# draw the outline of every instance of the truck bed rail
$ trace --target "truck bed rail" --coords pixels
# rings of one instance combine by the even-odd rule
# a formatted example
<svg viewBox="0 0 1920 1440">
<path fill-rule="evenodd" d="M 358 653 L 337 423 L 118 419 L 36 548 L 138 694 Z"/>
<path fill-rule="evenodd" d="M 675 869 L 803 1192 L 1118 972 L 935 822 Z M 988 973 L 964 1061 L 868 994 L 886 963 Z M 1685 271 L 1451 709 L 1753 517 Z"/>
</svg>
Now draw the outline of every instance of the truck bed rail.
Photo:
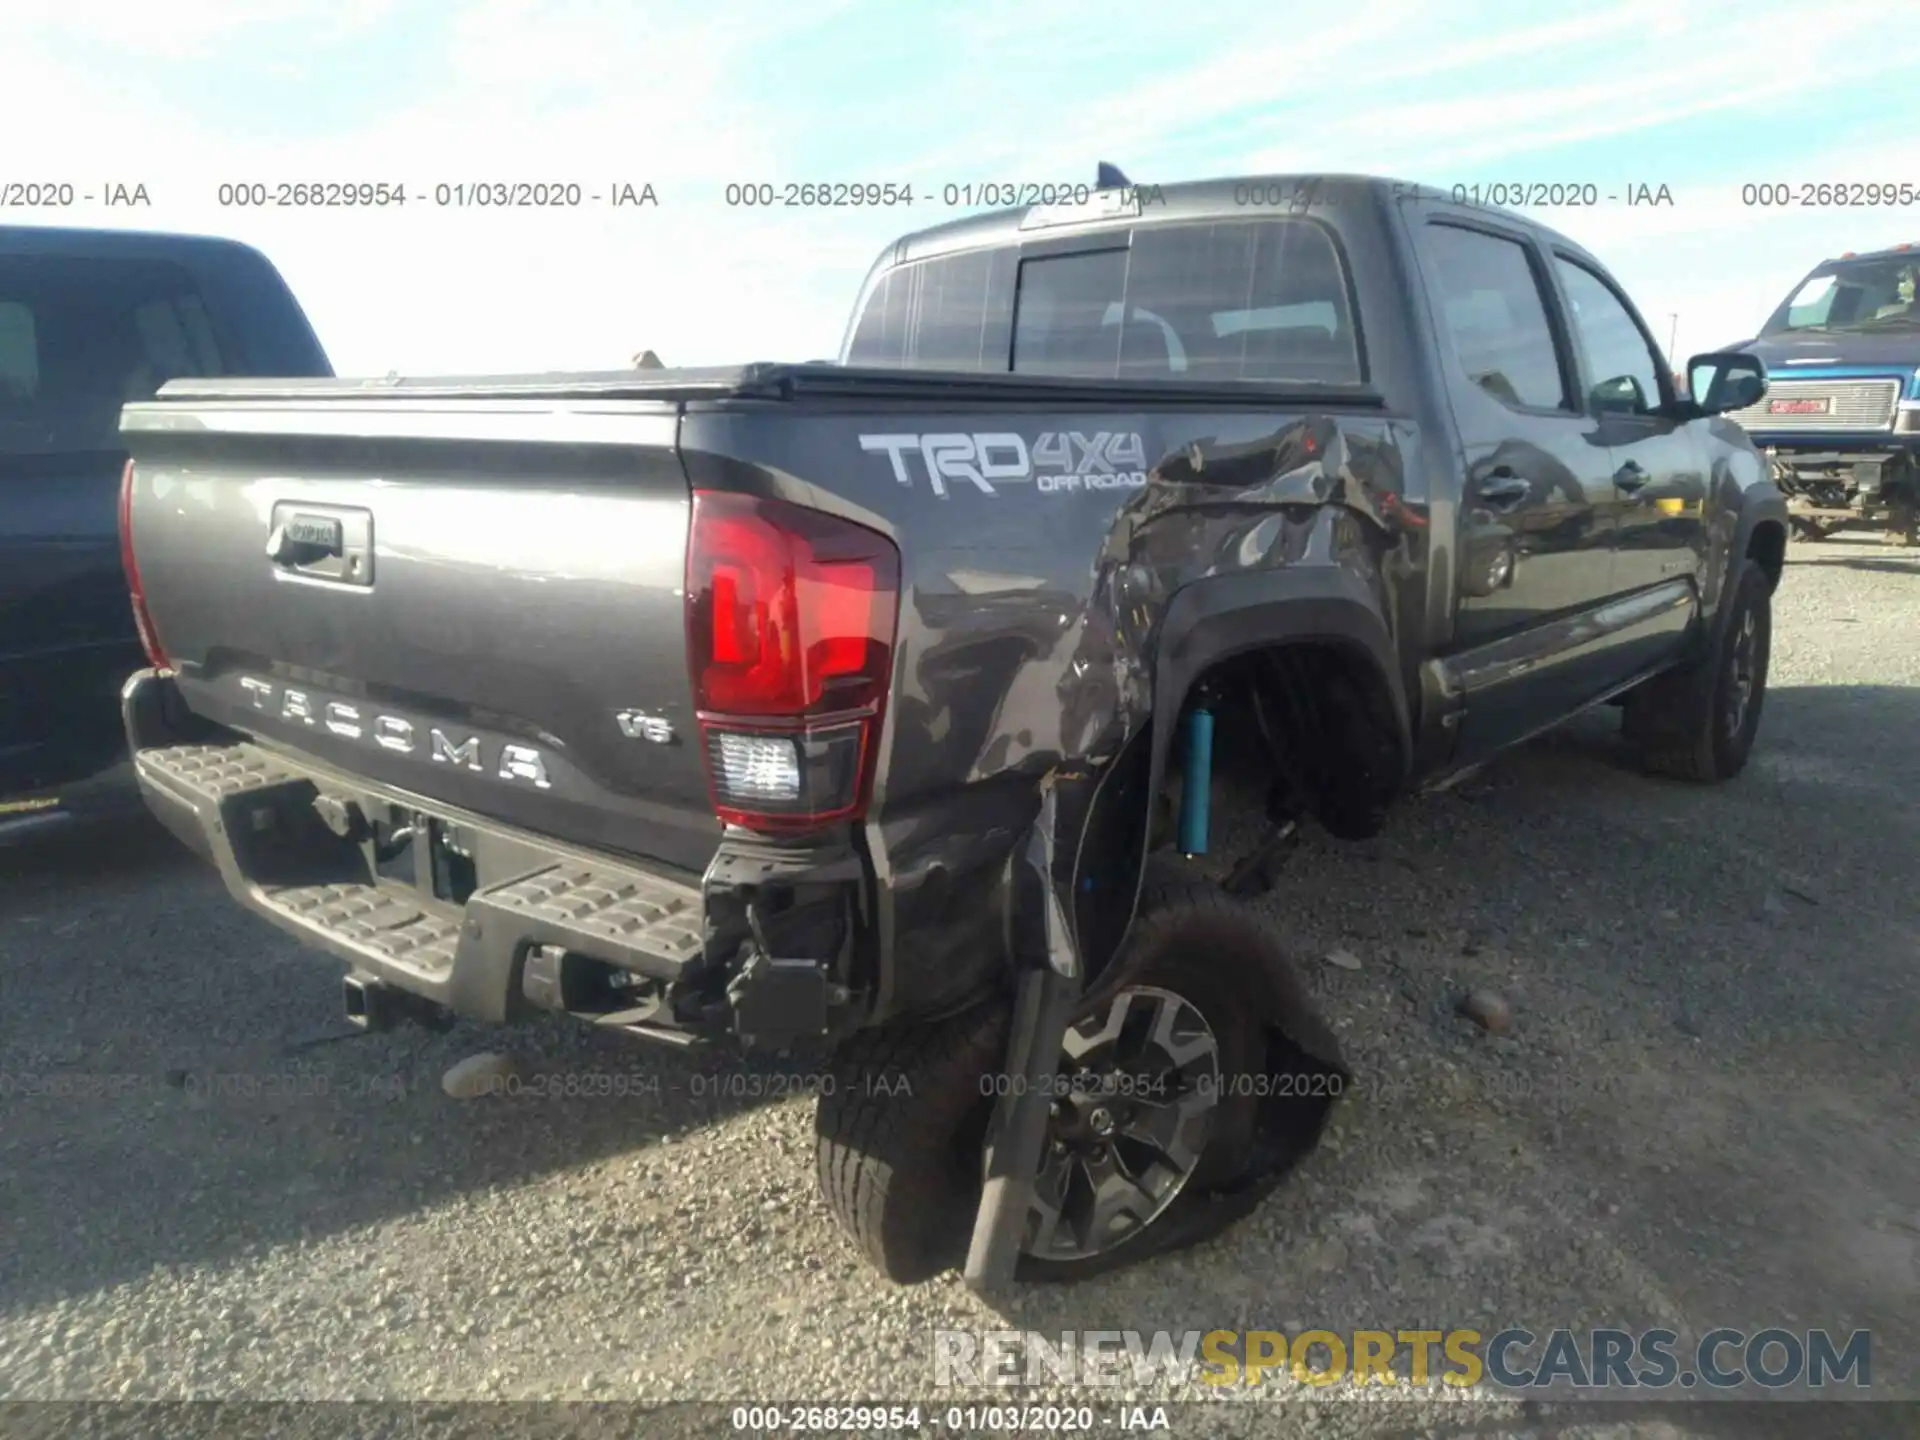
<svg viewBox="0 0 1920 1440">
<path fill-rule="evenodd" d="M 762 362 L 737 366 L 463 377 L 389 377 L 348 379 L 179 379 L 164 385 L 151 405 L 260 402 L 470 400 L 615 400 L 693 402 L 738 399 L 789 401 L 812 399 L 991 402 L 1124 407 L 1284 406 L 1385 408 L 1384 395 L 1367 384 L 1308 381 L 1139 381 L 982 372 L 855 368 L 821 363 L 791 364 Z M 128 406 L 129 428 L 139 428 L 134 418 L 148 405 Z"/>
</svg>

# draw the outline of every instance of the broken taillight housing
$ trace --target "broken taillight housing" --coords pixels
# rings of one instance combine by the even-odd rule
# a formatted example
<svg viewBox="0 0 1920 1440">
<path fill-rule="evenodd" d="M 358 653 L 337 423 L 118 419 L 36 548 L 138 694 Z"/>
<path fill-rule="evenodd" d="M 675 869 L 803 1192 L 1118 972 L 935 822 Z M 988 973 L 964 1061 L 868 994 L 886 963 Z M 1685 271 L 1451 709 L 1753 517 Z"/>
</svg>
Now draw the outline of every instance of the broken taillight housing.
<svg viewBox="0 0 1920 1440">
<path fill-rule="evenodd" d="M 765 832 L 799 831 L 864 814 L 890 679 L 899 597 L 899 553 L 887 536 L 849 521 L 774 499 L 722 492 L 695 491 L 687 563 L 686 608 L 692 687 L 714 810 L 723 822 Z"/>
<path fill-rule="evenodd" d="M 130 457 L 124 466 L 119 499 L 118 524 L 122 567 L 129 589 L 133 615 L 140 642 L 150 663 L 155 669 L 171 669 L 171 661 L 162 646 L 148 609 L 135 555 L 132 528 L 132 509 L 134 474 L 134 462 Z"/>
</svg>

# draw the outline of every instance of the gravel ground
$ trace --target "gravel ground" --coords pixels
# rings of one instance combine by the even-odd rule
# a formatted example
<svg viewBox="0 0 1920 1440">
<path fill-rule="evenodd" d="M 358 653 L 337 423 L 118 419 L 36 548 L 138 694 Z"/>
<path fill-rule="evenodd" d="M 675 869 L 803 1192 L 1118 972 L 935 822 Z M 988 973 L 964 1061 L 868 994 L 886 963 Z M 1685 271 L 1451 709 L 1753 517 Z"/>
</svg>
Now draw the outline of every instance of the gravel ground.
<svg viewBox="0 0 1920 1440">
<path fill-rule="evenodd" d="M 932 1330 L 1468 1327 L 1871 1328 L 1876 1393 L 1920 1398 L 1920 1005 L 1920 904 L 1912 880 L 1920 822 L 1920 554 L 1852 536 L 1794 549 L 1776 611 L 1772 682 L 1758 753 L 1739 782 L 1709 791 L 1640 778 L 1621 753 L 1611 710 L 1523 750 L 1453 792 L 1408 805 L 1381 839 L 1359 847 L 1310 840 L 1266 905 L 1288 936 L 1360 1079 L 1319 1152 L 1247 1222 L 1202 1249 L 1069 1289 L 1027 1289 L 991 1308 L 950 1277 L 918 1289 L 890 1289 L 859 1264 L 814 1197 L 808 1101 L 717 1093 L 725 1070 L 558 1026 L 354 1036 L 337 1021 L 338 970 L 232 906 L 212 874 L 156 830 L 133 823 L 0 852 L 0 1070 L 14 1081 L 0 1108 L 0 1397 L 867 1399 L 932 1396 Z M 448 1099 L 439 1082 L 449 1064 L 489 1046 L 512 1049 L 532 1083 L 599 1094 Z M 1404 1409 L 1297 1395 L 1288 1416 L 1327 1433 L 1399 1433 Z M 1453 1013 L 1462 991 L 1497 987 L 1515 1008 L 1511 1034 L 1493 1038 Z M 1664 1433 L 1753 1434 L 1754 1416 L 1696 1404 Z M 1912 1434 L 1913 1409 L 1858 1405 L 1848 1413 Z M 774 1092 L 782 1067 L 770 1061 L 746 1073 Z M 1359 958 L 1357 970 L 1322 962 L 1336 948 Z M 1218 1418 L 1179 1433 L 1238 1432 Z M 1213 1395 L 1151 1384 L 1146 1396 Z"/>
</svg>

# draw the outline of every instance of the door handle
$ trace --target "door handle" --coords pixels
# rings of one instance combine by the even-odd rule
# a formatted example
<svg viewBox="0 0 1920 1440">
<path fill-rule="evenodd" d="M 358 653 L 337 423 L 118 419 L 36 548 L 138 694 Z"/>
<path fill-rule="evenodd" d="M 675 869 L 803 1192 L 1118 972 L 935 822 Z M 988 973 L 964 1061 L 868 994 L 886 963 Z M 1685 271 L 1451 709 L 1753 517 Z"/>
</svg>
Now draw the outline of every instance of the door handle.
<svg viewBox="0 0 1920 1440">
<path fill-rule="evenodd" d="M 1481 480 L 1476 487 L 1478 496 L 1483 502 L 1495 509 L 1510 509 L 1526 499 L 1533 492 L 1531 483 L 1503 466 Z"/>
<path fill-rule="evenodd" d="M 1647 471 L 1635 461 L 1629 460 L 1617 469 L 1613 476 L 1613 482 L 1620 490 L 1630 493 L 1637 491 L 1648 483 L 1651 477 Z"/>
</svg>

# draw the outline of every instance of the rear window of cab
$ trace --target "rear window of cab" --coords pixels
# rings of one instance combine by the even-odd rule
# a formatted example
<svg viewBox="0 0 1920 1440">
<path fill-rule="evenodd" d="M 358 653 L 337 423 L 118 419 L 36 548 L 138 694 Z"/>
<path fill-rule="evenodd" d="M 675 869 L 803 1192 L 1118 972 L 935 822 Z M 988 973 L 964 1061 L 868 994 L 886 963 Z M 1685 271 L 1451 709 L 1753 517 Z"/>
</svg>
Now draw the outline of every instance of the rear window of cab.
<svg viewBox="0 0 1920 1440">
<path fill-rule="evenodd" d="M 1348 275 L 1330 232 L 1311 220 L 1289 218 L 1147 226 L 1071 253 L 1023 257 L 1013 245 L 970 251 L 905 264 L 885 273 L 869 292 L 848 348 L 848 365 L 1171 381 L 1276 380 L 1355 382 L 1365 379 Z"/>
</svg>

